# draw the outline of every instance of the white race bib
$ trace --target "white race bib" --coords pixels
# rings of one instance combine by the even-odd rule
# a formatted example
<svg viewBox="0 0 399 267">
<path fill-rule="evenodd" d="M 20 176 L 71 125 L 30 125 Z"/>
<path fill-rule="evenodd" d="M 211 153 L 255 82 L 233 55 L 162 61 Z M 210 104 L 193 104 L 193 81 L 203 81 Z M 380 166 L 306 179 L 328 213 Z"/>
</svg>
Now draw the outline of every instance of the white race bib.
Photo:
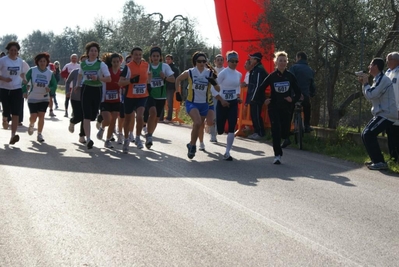
<svg viewBox="0 0 399 267">
<path fill-rule="evenodd" d="M 226 100 L 232 100 L 236 99 L 236 90 L 232 89 L 234 90 L 224 90 L 222 91 L 223 97 Z"/>
<path fill-rule="evenodd" d="M 164 82 L 162 78 L 158 77 L 159 78 L 155 78 L 151 79 L 151 87 L 153 88 L 158 87 L 162 87 L 164 84 Z"/>
<path fill-rule="evenodd" d="M 116 90 L 107 90 L 105 96 L 105 100 L 117 100 L 118 98 L 118 91 Z"/>
<path fill-rule="evenodd" d="M 146 89 L 146 84 L 134 84 L 133 87 L 133 94 L 142 95 L 144 95 L 146 93 L 147 87 Z"/>
</svg>

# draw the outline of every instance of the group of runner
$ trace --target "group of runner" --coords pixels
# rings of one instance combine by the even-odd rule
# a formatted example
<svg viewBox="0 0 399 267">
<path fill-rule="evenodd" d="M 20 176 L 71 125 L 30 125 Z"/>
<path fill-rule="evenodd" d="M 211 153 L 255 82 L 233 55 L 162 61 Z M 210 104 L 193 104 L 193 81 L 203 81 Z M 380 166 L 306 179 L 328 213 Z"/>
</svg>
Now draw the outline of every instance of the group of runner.
<svg viewBox="0 0 399 267">
<path fill-rule="evenodd" d="M 128 154 L 131 141 L 141 150 L 145 145 L 148 150 L 153 146 L 153 136 L 164 108 L 167 96 L 166 91 L 166 83 L 175 83 L 176 101 L 182 101 L 181 82 L 187 80 L 187 98 L 185 102 L 185 108 L 193 123 L 190 141 L 186 146 L 188 159 L 194 158 L 197 150 L 197 142 L 199 138 L 199 150 L 205 150 L 204 139 L 205 122 L 210 132 L 210 142 L 217 142 L 216 134 L 224 134 L 226 122 L 228 123 L 226 150 L 222 158 L 227 161 L 234 160 L 230 154 L 234 139 L 234 132 L 237 124 L 238 104 L 242 102 L 240 95 L 242 74 L 236 70 L 239 59 L 238 52 L 230 51 L 226 54 L 227 68 L 223 67 L 224 59 L 223 55 L 217 55 L 215 61 L 216 68 L 210 64 L 205 53 L 198 51 L 192 55 L 192 68 L 187 69 L 175 79 L 174 72 L 168 64 L 162 62 L 162 49 L 157 46 L 151 47 L 149 63 L 143 59 L 143 50 L 139 47 L 134 47 L 129 55 L 125 60 L 119 53 L 104 53 L 100 60 L 100 45 L 94 41 L 85 45 L 85 54 L 80 57 L 80 65 L 76 54 L 71 55 L 71 62 L 64 67 L 61 74 L 66 80 L 65 117 L 68 117 L 68 103 L 70 98 L 73 112 L 68 129 L 72 134 L 75 130 L 75 125 L 80 123 L 79 142 L 87 145 L 87 149 L 92 149 L 94 144 L 91 134 L 91 122 L 97 119 L 98 131 L 96 137 L 100 140 L 104 139 L 105 128 L 108 127 L 103 147 L 113 148 L 114 134 L 116 132 L 119 145 L 123 143 L 122 152 Z M 28 135 L 33 135 L 35 124 L 38 118 L 37 141 L 44 142 L 43 134 L 44 118 L 49 102 L 57 87 L 57 83 L 52 72 L 49 68 L 50 58 L 47 53 L 41 53 L 35 56 L 35 67 L 28 69 L 24 61 L 18 57 L 19 46 L 18 42 L 10 42 L 6 48 L 8 52 L 0 61 L 1 98 L 3 103 L 3 128 L 8 129 L 8 115 L 12 116 L 11 135 L 10 144 L 15 144 L 20 139 L 16 133 L 18 121 L 18 108 L 23 96 L 27 98 L 30 112 Z M 282 91 L 278 87 L 274 90 L 289 96 L 293 89 L 289 86 Z M 279 153 L 278 161 L 273 163 L 279 164 L 281 159 L 281 148 L 275 144 L 274 149 Z M 140 137 L 145 124 L 146 128 L 144 146 Z M 281 142 L 275 135 L 276 143 Z M 114 130 L 118 121 L 118 131 Z M 287 58 L 286 53 L 279 56 Z M 125 67 L 121 68 L 124 59 Z M 265 104 L 271 103 L 269 98 Z M 269 83 L 273 87 L 276 83 Z M 136 135 L 133 134 L 134 126 Z"/>
</svg>

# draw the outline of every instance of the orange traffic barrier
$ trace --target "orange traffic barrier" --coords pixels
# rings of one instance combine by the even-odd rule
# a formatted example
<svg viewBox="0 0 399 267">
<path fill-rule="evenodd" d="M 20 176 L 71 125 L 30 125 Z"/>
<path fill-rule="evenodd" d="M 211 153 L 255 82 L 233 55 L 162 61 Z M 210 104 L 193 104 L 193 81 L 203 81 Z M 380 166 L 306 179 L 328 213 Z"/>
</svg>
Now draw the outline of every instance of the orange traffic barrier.
<svg viewBox="0 0 399 267">
<path fill-rule="evenodd" d="M 176 91 L 174 95 L 173 108 L 173 117 L 171 121 L 174 122 L 176 122 L 180 124 L 184 124 L 184 121 L 178 117 L 179 115 L 181 104 L 181 102 L 177 101 L 176 100 Z M 167 111 L 169 108 L 166 101 L 165 106 L 165 113 L 166 115 Z"/>
<path fill-rule="evenodd" d="M 238 112 L 237 129 L 235 133 L 235 136 L 239 136 L 246 137 L 248 134 L 248 130 L 253 128 L 253 126 L 251 117 L 250 112 L 250 106 L 245 106 L 245 101 L 247 93 L 248 88 L 246 87 L 242 87 L 241 89 L 240 98 L 242 99 L 243 103 L 238 105 Z M 270 122 L 266 105 L 265 104 L 262 108 L 262 117 L 264 122 L 265 128 L 270 128 L 271 126 Z"/>
</svg>

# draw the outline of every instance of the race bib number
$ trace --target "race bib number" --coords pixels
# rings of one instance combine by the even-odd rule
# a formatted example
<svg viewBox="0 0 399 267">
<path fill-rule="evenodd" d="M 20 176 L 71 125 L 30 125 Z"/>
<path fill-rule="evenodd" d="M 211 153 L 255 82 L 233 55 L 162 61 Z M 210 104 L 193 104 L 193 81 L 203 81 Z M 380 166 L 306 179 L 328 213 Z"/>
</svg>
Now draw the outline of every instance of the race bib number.
<svg viewBox="0 0 399 267">
<path fill-rule="evenodd" d="M 20 70 L 20 67 L 8 67 L 9 75 L 12 76 L 17 75 L 19 70 Z"/>
<path fill-rule="evenodd" d="M 207 88 L 208 84 L 204 85 L 205 84 L 193 84 L 193 89 L 196 90 L 203 91 Z"/>
<path fill-rule="evenodd" d="M 224 97 L 225 100 L 232 100 L 236 98 L 235 96 L 236 94 L 236 90 L 223 90 L 222 93 Z"/>
<path fill-rule="evenodd" d="M 151 80 L 151 87 L 153 88 L 158 87 L 162 87 L 164 84 L 164 82 L 162 78 L 154 78 L 152 79 Z"/>
<path fill-rule="evenodd" d="M 118 98 L 118 91 L 116 90 L 108 90 L 110 91 L 106 91 L 105 98 L 105 100 L 117 100 Z"/>
<path fill-rule="evenodd" d="M 84 76 L 85 76 L 87 80 L 92 80 L 92 77 L 97 75 L 97 71 L 91 70 L 93 71 L 84 71 Z"/>
<path fill-rule="evenodd" d="M 285 93 L 289 90 L 290 84 L 290 82 L 289 81 L 285 81 L 283 82 L 278 82 L 274 83 L 274 87 L 276 92 L 279 93 Z"/>
<path fill-rule="evenodd" d="M 36 87 L 42 87 L 42 88 L 47 86 L 48 82 L 46 79 L 38 79 L 38 77 L 35 81 Z"/>
<path fill-rule="evenodd" d="M 142 95 L 146 93 L 146 84 L 134 84 L 133 87 L 133 94 L 135 94 Z"/>
</svg>

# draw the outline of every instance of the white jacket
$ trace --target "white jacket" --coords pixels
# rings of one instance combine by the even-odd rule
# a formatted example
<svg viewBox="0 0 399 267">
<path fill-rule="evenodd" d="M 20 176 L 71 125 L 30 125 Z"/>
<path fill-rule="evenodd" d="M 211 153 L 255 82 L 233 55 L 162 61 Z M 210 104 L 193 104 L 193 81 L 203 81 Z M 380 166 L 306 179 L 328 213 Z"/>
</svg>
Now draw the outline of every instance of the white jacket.
<svg viewBox="0 0 399 267">
<path fill-rule="evenodd" d="M 398 112 L 396 104 L 395 96 L 392 83 L 389 77 L 385 75 L 382 72 L 375 77 L 374 77 L 372 86 L 367 84 L 363 86 L 363 93 L 366 99 L 370 100 L 372 104 L 371 112 L 375 116 L 379 116 L 394 122 L 398 119 Z"/>
<path fill-rule="evenodd" d="M 391 79 L 393 86 L 395 96 L 396 104 L 398 112 L 399 112 L 399 66 L 392 70 L 390 69 L 389 68 L 385 74 Z M 399 125 L 399 120 L 398 120 L 393 124 L 395 125 Z"/>
</svg>

